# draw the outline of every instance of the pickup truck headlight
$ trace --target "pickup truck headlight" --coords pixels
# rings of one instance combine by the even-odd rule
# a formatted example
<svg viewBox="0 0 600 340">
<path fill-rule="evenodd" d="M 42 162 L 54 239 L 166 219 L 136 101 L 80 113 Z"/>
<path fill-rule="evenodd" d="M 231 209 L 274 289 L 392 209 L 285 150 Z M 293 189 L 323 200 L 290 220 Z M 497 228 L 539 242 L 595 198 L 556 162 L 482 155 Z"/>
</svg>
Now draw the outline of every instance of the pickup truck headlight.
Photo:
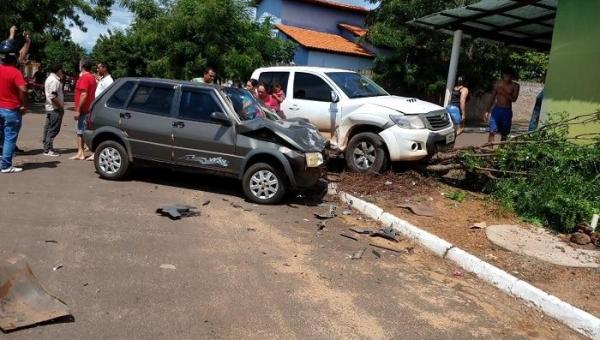
<svg viewBox="0 0 600 340">
<path fill-rule="evenodd" d="M 425 125 L 423 121 L 420 116 L 416 115 L 391 115 L 390 118 L 394 123 L 403 128 L 410 129 L 424 129 Z"/>
<path fill-rule="evenodd" d="M 307 153 L 305 154 L 307 167 L 317 167 L 323 164 L 323 156 L 321 153 L 317 152 L 312 152 L 314 153 Z"/>
</svg>

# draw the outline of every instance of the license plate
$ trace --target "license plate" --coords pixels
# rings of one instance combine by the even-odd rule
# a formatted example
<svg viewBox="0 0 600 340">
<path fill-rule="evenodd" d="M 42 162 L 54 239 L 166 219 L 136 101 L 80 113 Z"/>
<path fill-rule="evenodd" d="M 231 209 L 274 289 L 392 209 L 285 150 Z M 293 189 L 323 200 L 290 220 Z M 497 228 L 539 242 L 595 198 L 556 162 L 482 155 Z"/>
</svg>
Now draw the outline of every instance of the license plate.
<svg viewBox="0 0 600 340">
<path fill-rule="evenodd" d="M 449 144 L 454 142 L 455 140 L 455 134 L 453 133 L 446 135 L 446 144 Z"/>
</svg>

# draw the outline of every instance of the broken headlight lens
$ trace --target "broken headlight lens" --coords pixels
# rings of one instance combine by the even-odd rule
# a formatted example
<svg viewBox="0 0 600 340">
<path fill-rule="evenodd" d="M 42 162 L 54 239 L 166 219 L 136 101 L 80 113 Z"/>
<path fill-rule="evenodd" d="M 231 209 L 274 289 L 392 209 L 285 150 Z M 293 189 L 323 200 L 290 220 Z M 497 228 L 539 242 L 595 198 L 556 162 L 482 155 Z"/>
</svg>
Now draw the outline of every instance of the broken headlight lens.
<svg viewBox="0 0 600 340">
<path fill-rule="evenodd" d="M 424 129 L 425 125 L 423 121 L 419 115 L 390 115 L 390 119 L 401 128 L 412 129 Z"/>
<path fill-rule="evenodd" d="M 307 167 L 317 167 L 323 164 L 323 156 L 321 153 L 317 152 L 312 152 L 314 153 L 307 153 L 305 154 Z"/>
</svg>

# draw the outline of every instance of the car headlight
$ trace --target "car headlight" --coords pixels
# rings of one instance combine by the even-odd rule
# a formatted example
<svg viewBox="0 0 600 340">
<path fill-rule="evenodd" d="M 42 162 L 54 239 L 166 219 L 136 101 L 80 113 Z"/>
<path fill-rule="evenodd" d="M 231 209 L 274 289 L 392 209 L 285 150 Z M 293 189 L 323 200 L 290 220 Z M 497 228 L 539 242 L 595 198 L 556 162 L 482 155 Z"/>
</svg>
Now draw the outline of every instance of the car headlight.
<svg viewBox="0 0 600 340">
<path fill-rule="evenodd" d="M 314 153 L 307 153 L 305 154 L 307 167 L 317 167 L 323 164 L 323 156 L 321 153 L 317 152 L 312 152 Z"/>
<path fill-rule="evenodd" d="M 425 125 L 423 121 L 420 116 L 416 115 L 390 115 L 390 119 L 396 124 L 400 127 L 410 129 L 424 129 Z"/>
</svg>

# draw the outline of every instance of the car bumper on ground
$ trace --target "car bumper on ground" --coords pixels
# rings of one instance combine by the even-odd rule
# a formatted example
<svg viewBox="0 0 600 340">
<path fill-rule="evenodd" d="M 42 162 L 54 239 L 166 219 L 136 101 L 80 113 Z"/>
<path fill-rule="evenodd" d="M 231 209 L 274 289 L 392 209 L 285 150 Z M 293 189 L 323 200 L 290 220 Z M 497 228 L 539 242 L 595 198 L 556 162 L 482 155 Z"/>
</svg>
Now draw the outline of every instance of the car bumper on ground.
<svg viewBox="0 0 600 340">
<path fill-rule="evenodd" d="M 438 151 L 442 151 L 453 147 L 455 138 L 455 132 L 452 126 L 435 132 L 425 129 L 406 129 L 395 125 L 379 133 L 383 139 L 387 147 L 391 161 L 402 161 L 419 160 Z"/>
</svg>

